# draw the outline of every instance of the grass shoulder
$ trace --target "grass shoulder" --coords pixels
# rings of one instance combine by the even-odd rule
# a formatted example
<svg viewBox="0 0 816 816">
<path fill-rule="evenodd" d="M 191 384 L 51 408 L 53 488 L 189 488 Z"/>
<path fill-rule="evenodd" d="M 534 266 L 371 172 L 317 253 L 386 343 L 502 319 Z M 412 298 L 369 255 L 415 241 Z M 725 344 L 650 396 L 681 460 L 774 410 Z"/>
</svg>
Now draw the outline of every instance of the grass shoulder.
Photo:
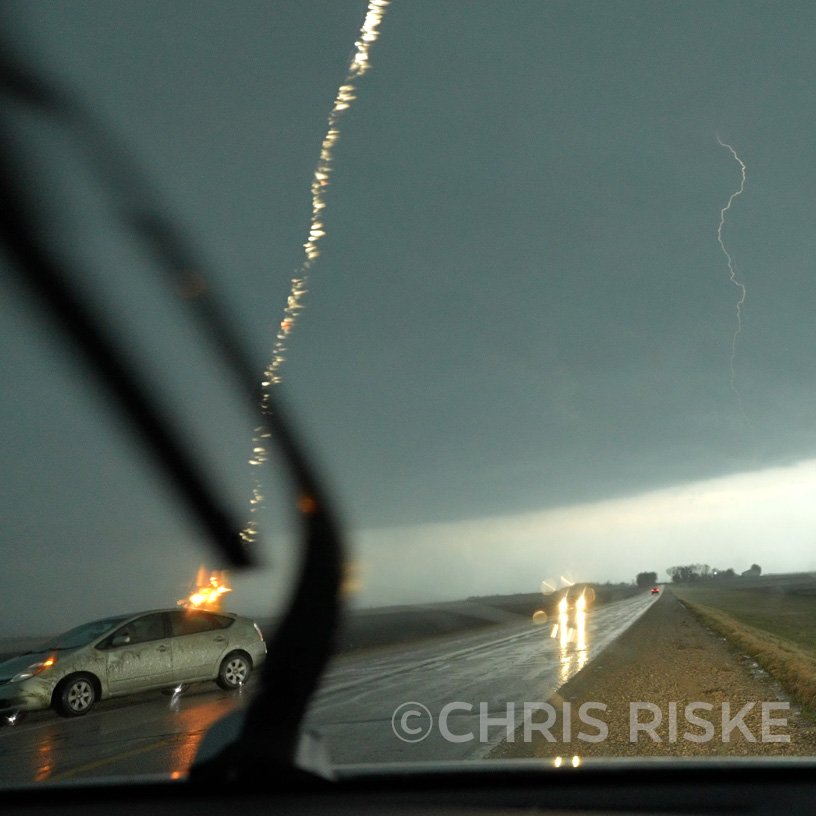
<svg viewBox="0 0 816 816">
<path fill-rule="evenodd" d="M 748 655 L 781 684 L 811 718 L 816 716 L 816 595 L 813 577 L 806 575 L 799 581 L 789 579 L 774 581 L 771 575 L 767 580 L 746 586 L 672 586 L 674 593 L 700 621 L 724 637 L 738 650 Z"/>
</svg>

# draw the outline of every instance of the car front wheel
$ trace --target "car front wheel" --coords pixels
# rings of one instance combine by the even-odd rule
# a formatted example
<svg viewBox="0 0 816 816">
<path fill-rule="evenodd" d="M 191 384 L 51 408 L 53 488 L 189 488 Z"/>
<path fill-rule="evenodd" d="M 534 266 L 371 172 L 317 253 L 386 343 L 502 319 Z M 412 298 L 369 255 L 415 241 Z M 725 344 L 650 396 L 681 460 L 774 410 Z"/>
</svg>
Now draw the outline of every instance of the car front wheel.
<svg viewBox="0 0 816 816">
<path fill-rule="evenodd" d="M 216 681 L 220 687 L 226 690 L 231 690 L 239 688 L 246 684 L 252 669 L 252 665 L 248 656 L 239 652 L 233 652 L 225 657 L 221 664 L 217 680 Z"/>
<path fill-rule="evenodd" d="M 96 685 L 93 678 L 87 674 L 77 674 L 68 677 L 60 685 L 56 698 L 56 709 L 62 716 L 71 717 L 82 716 L 90 710 L 96 701 L 97 697 Z"/>
</svg>

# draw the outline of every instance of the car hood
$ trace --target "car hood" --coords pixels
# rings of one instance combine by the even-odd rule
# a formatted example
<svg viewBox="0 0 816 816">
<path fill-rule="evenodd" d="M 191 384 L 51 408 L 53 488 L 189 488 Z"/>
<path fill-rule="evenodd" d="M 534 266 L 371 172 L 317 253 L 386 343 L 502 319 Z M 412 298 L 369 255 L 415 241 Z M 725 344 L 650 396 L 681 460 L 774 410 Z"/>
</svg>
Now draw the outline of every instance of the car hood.
<svg viewBox="0 0 816 816">
<path fill-rule="evenodd" d="M 60 657 L 74 653 L 76 649 L 69 650 L 39 650 L 9 658 L 0 663 L 0 682 L 6 681 L 16 674 L 24 670 L 29 666 L 45 659 L 56 651 Z"/>
</svg>

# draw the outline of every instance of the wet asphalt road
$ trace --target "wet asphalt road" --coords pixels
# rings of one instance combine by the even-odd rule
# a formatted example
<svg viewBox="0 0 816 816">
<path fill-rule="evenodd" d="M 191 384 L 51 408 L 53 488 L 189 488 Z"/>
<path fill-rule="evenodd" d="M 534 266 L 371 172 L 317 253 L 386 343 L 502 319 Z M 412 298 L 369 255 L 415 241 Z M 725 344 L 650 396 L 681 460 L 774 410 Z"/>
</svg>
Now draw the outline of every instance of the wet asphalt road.
<svg viewBox="0 0 816 816">
<path fill-rule="evenodd" d="M 519 725 L 524 703 L 544 702 L 646 611 L 656 599 L 645 594 L 587 611 L 583 617 L 574 611 L 541 625 L 516 624 L 433 642 L 409 650 L 373 653 L 366 660 L 356 657 L 338 660 L 310 712 L 309 722 L 324 734 L 334 763 L 401 762 L 480 759 L 506 737 L 506 725 L 488 725 L 484 735 L 480 729 L 483 705 L 487 718 L 507 718 L 508 704 L 514 704 L 513 716 Z M 440 733 L 440 712 L 451 703 L 456 706 L 445 719 L 447 734 Z"/>
<path fill-rule="evenodd" d="M 221 691 L 214 685 L 193 689 L 181 698 L 174 699 L 157 692 L 99 703 L 91 712 L 81 718 L 63 719 L 51 711 L 31 713 L 18 725 L 0 728 L 0 787 L 43 781 L 57 781 L 115 774 L 148 774 L 181 775 L 189 768 L 203 735 L 212 723 L 234 708 L 238 701 L 236 695 Z"/>
<path fill-rule="evenodd" d="M 581 613 L 575 611 L 540 625 L 519 623 L 398 647 L 342 656 L 335 660 L 312 707 L 307 721 L 325 735 L 333 763 L 479 759 L 504 738 L 506 725 L 488 725 L 484 734 L 480 733 L 480 704 L 490 718 L 507 717 L 507 703 L 514 703 L 519 718 L 523 702 L 544 702 L 655 602 L 647 593 Z M 183 775 L 189 767 L 204 733 L 213 722 L 249 699 L 254 690 L 252 683 L 240 693 L 226 693 L 210 683 L 194 687 L 178 698 L 152 693 L 100 703 L 86 717 L 66 720 L 49 711 L 30 714 L 16 726 L 0 728 L 0 786 L 116 775 L 148 774 Z M 448 704 L 456 705 L 447 719 L 448 739 L 440 733 L 439 713 Z M 402 708 L 391 722 L 396 708 L 405 703 L 422 703 Z M 393 725 L 408 740 L 397 738 Z"/>
</svg>

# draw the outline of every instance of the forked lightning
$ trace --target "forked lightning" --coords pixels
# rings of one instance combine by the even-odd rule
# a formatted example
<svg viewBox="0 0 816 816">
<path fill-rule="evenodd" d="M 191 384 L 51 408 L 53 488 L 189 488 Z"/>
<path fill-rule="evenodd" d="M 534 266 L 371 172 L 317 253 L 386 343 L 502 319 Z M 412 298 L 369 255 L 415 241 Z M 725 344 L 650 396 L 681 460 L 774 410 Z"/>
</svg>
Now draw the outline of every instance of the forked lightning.
<svg viewBox="0 0 816 816">
<path fill-rule="evenodd" d="M 746 166 L 737 153 L 733 146 L 722 141 L 717 134 L 718 144 L 727 149 L 731 154 L 740 167 L 741 177 L 739 188 L 731 194 L 726 204 L 720 211 L 720 218 L 717 230 L 717 239 L 721 249 L 727 260 L 730 280 L 739 290 L 739 297 L 736 305 L 737 323 L 736 328 L 732 336 L 730 360 L 730 386 L 737 399 L 743 418 L 747 420 L 743 406 L 741 393 L 736 385 L 736 378 L 735 365 L 737 341 L 742 329 L 742 308 L 746 299 L 746 287 L 738 278 L 734 261 L 725 244 L 723 234 L 727 214 L 736 198 L 742 194 L 745 187 L 747 175 Z"/>
</svg>

